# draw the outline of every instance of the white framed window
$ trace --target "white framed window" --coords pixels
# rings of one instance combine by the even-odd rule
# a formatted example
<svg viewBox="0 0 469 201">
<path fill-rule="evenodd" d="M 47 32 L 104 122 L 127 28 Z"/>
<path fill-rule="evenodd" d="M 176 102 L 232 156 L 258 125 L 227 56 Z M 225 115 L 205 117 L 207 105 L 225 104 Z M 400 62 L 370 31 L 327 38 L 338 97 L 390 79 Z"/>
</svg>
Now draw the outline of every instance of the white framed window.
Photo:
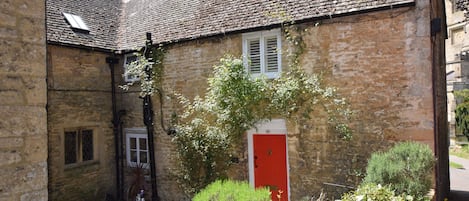
<svg viewBox="0 0 469 201">
<path fill-rule="evenodd" d="M 63 12 L 63 14 L 67 21 L 73 29 L 79 30 L 83 31 L 88 32 L 90 31 L 88 27 L 85 23 L 80 16 Z"/>
<path fill-rule="evenodd" d="M 242 35 L 243 45 L 243 57 L 247 72 L 248 72 L 254 76 L 264 75 L 269 79 L 273 78 L 277 78 L 280 74 L 282 70 L 281 61 L 281 34 L 280 29 L 274 29 L 274 30 L 254 32 L 250 33 L 246 33 Z"/>
<path fill-rule="evenodd" d="M 148 141 L 147 134 L 145 129 L 126 129 L 126 156 L 127 162 L 129 166 L 134 167 L 139 166 L 147 168 L 149 167 L 149 158 Z"/>
<path fill-rule="evenodd" d="M 127 82 L 133 82 L 138 81 L 141 79 L 137 76 L 133 75 L 127 75 L 128 67 L 131 63 L 136 61 L 137 59 L 137 55 L 130 53 L 131 54 L 126 54 L 124 60 L 124 79 Z"/>
<path fill-rule="evenodd" d="M 87 128 L 68 128 L 70 129 L 65 129 L 64 134 L 64 165 L 69 166 L 74 164 L 78 164 L 96 160 L 97 153 L 96 144 L 96 136 L 94 133 L 93 129 Z"/>
</svg>

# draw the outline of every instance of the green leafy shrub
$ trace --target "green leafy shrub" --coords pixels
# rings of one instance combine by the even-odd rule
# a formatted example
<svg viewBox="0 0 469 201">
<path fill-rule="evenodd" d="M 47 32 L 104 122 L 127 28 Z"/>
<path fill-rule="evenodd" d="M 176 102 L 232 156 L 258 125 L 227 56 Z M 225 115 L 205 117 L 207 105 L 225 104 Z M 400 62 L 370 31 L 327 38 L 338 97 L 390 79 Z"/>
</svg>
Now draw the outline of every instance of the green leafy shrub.
<svg viewBox="0 0 469 201">
<path fill-rule="evenodd" d="M 341 199 L 343 201 L 362 201 L 360 200 L 366 201 L 370 200 L 371 201 L 403 201 L 412 200 L 412 196 L 395 195 L 394 191 L 390 188 L 386 186 L 377 185 L 375 184 L 369 183 L 367 184 L 361 185 L 358 189 L 352 192 L 344 194 Z"/>
<path fill-rule="evenodd" d="M 270 191 L 266 188 L 261 188 L 255 189 L 251 187 L 247 182 L 234 181 L 230 180 L 217 180 L 209 185 L 204 189 L 200 192 L 196 194 L 192 200 L 195 201 L 270 201 Z"/>
<path fill-rule="evenodd" d="M 465 90 L 455 91 L 454 94 L 457 98 L 461 100 L 462 98 L 462 102 L 457 105 L 455 111 L 455 116 L 457 132 L 461 133 L 469 139 L 469 90 L 467 89 L 463 89 Z"/>
<path fill-rule="evenodd" d="M 469 139 L 469 102 L 463 102 L 465 103 L 458 104 L 455 111 L 456 126 L 458 133 L 461 133 Z"/>
<path fill-rule="evenodd" d="M 387 185 L 398 194 L 412 195 L 418 200 L 422 200 L 429 191 L 431 187 L 432 179 L 431 175 L 434 162 L 433 154 L 430 148 L 426 145 L 413 142 L 403 142 L 396 145 L 387 152 L 380 152 L 372 154 L 371 158 L 368 163 L 367 170 L 366 169 L 367 174 L 364 180 L 364 183 L 372 183 L 384 185 Z"/>
</svg>

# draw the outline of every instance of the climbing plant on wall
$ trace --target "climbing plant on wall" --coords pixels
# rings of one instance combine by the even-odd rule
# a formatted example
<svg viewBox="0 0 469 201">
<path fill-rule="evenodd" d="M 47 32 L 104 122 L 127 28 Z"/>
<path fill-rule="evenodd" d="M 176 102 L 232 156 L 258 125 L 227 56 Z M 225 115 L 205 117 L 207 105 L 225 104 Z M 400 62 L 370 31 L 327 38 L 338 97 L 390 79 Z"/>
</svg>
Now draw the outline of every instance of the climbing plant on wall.
<svg viewBox="0 0 469 201">
<path fill-rule="evenodd" d="M 181 172 L 183 183 L 187 185 L 185 189 L 190 193 L 196 192 L 215 180 L 226 176 L 226 171 L 231 164 L 230 158 L 234 147 L 248 129 L 253 128 L 257 123 L 277 117 L 281 117 L 295 121 L 300 118 L 308 118 L 312 111 L 320 108 L 330 112 L 330 116 L 347 118 L 350 113 L 344 100 L 338 97 L 334 88 L 325 86 L 318 75 L 308 74 L 299 69 L 292 70 L 273 80 L 269 80 L 262 78 L 253 79 L 245 70 L 242 59 L 227 55 L 221 59 L 219 64 L 214 66 L 213 76 L 208 79 L 209 86 L 204 97 L 196 97 L 192 102 L 180 94 L 179 98 L 184 107 L 184 111 L 180 116 L 180 122 L 177 126 L 177 133 L 173 140 L 177 145 L 182 165 Z M 340 135 L 345 138 L 350 137 L 350 131 L 344 122 L 330 122 Z"/>
<path fill-rule="evenodd" d="M 125 77 L 130 76 L 141 78 L 137 81 L 129 82 L 119 87 L 125 90 L 128 90 L 130 86 L 134 85 L 135 83 L 139 83 L 141 92 L 139 96 L 143 97 L 146 95 L 152 95 L 157 94 L 162 95 L 163 89 L 162 90 L 163 69 L 163 63 L 165 55 L 165 51 L 164 46 L 161 45 L 154 47 L 151 47 L 151 51 L 144 48 L 140 49 L 134 53 L 137 59 L 129 64 L 123 76 Z M 147 52 L 151 52 L 150 58 L 146 58 L 143 53 Z"/>
<path fill-rule="evenodd" d="M 252 128 L 258 123 L 274 118 L 284 118 L 293 123 L 309 118 L 313 111 L 321 110 L 328 114 L 330 127 L 341 137 L 348 140 L 351 136 L 351 131 L 347 125 L 351 113 L 345 100 L 338 95 L 335 88 L 325 85 L 320 75 L 306 73 L 300 65 L 300 57 L 303 52 L 305 45 L 302 39 L 302 30 L 289 20 L 284 20 L 282 28 L 285 40 L 291 45 L 285 52 L 289 60 L 289 70 L 285 72 L 278 78 L 270 80 L 264 77 L 253 78 L 246 70 L 242 59 L 231 55 L 225 55 L 213 69 L 213 73 L 208 79 L 208 87 L 204 96 L 196 96 L 192 101 L 180 94 L 175 94 L 183 108 L 182 113 L 178 115 L 178 122 L 175 126 L 177 132 L 172 139 L 177 148 L 180 166 L 177 173 L 179 180 L 188 194 L 192 195 L 217 179 L 225 178 L 230 165 L 233 152 L 246 131 Z M 152 79 L 140 79 L 142 94 L 152 94 L 161 90 L 161 84 L 154 80 L 161 80 L 161 73 L 152 68 Z M 128 73 L 142 77 L 147 76 L 144 71 L 147 65 L 161 64 L 164 56 L 157 58 L 153 58 L 152 62 L 141 58 L 130 66 Z"/>
</svg>

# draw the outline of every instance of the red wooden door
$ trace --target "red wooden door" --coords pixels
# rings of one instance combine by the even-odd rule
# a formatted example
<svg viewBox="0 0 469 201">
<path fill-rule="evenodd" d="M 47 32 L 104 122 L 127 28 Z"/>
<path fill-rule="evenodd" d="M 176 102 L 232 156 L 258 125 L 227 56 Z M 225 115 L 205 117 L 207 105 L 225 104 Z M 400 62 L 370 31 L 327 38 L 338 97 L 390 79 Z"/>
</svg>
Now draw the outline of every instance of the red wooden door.
<svg viewBox="0 0 469 201">
<path fill-rule="evenodd" d="M 283 192 L 281 195 L 281 201 L 288 201 L 288 193 L 287 170 L 286 143 L 286 135 L 255 134 L 253 136 L 254 164 L 254 181 L 255 187 L 269 187 L 272 193 L 272 200 L 276 201 L 280 200 L 277 197 L 279 191 Z"/>
</svg>

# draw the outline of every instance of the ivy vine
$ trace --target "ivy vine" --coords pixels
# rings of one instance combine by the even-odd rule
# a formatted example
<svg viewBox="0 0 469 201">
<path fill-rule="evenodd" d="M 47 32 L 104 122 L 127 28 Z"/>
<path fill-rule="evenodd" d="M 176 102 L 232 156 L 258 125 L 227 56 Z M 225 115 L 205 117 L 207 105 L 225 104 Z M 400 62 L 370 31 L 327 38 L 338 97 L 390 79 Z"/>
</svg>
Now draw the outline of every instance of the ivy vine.
<svg viewBox="0 0 469 201">
<path fill-rule="evenodd" d="M 123 85 L 118 86 L 124 90 L 129 90 L 130 86 L 134 85 L 136 83 L 140 83 L 140 96 L 143 97 L 146 95 L 151 95 L 158 94 L 161 96 L 163 95 L 162 80 L 163 80 L 164 68 L 163 63 L 166 51 L 162 45 L 157 46 L 153 46 L 148 48 L 150 49 L 143 48 L 139 50 L 134 53 L 137 59 L 129 64 L 128 65 L 126 70 L 123 75 L 124 77 L 131 76 L 140 78 L 136 81 L 129 82 Z M 149 51 L 149 58 L 146 58 L 144 55 Z"/>
</svg>

